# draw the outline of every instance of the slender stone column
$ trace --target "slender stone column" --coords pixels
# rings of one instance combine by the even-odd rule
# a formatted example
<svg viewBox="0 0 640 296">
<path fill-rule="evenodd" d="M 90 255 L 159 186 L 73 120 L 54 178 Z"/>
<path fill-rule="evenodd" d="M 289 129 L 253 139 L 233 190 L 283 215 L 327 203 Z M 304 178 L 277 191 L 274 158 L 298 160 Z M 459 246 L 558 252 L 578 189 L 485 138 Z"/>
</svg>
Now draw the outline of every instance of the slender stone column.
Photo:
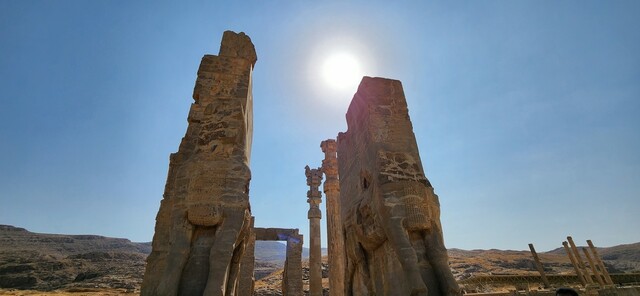
<svg viewBox="0 0 640 296">
<path fill-rule="evenodd" d="M 605 284 L 602 278 L 598 272 L 596 266 L 589 253 L 588 252 L 587 248 L 584 248 L 583 246 L 582 250 L 586 257 L 589 263 L 589 265 L 598 283 L 601 288 L 605 286 Z"/>
<path fill-rule="evenodd" d="M 581 272 L 578 264 L 575 259 L 571 250 L 569 247 L 567 241 L 563 242 L 563 246 L 576 272 L 576 274 L 583 286 L 586 287 L 587 284 Z"/>
<path fill-rule="evenodd" d="M 308 216 L 310 227 L 309 266 L 309 296 L 322 296 L 322 268 L 321 239 L 320 226 L 321 212 L 319 205 L 321 202 L 321 193 L 318 188 L 322 182 L 322 173 L 321 168 L 315 169 L 310 169 L 308 165 L 305 168 L 305 174 L 307 178 L 307 184 L 310 188 L 307 194 L 307 201 L 310 205 Z"/>
<path fill-rule="evenodd" d="M 614 284 L 600 256 L 597 251 L 597 250 L 591 240 L 587 240 L 587 243 L 594 256 L 594 257 L 598 264 L 607 284 L 612 285 Z"/>
<path fill-rule="evenodd" d="M 327 202 L 326 202 L 328 245 L 329 277 L 329 287 L 331 296 L 343 296 L 345 292 L 344 284 L 345 276 L 345 252 L 342 220 L 340 206 L 340 192 L 338 175 L 337 154 L 337 147 L 335 139 L 329 139 L 321 142 L 321 149 L 325 154 L 325 158 L 322 162 L 322 170 L 326 177 L 323 187 Z"/>
<path fill-rule="evenodd" d="M 585 266 L 584 262 L 581 257 L 577 248 L 571 236 L 568 236 L 567 239 L 570 245 L 575 257 L 579 267 L 583 273 L 583 275 L 585 279 L 588 284 L 592 284 L 594 283 L 588 271 Z"/>
<path fill-rule="evenodd" d="M 545 288 L 549 288 L 550 284 L 547 278 L 542 264 L 533 245 L 534 244 L 529 244 L 529 247 L 535 262 L 536 266 L 537 269 L 541 276 Z"/>
</svg>

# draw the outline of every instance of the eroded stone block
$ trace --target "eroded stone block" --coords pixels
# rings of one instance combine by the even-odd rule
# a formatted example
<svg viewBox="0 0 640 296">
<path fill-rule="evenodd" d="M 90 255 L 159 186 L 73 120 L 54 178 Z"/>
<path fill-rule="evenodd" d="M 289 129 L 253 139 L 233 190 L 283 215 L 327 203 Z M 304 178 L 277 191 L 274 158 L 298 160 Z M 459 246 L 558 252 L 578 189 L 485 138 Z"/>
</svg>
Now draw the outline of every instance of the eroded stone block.
<svg viewBox="0 0 640 296">
<path fill-rule="evenodd" d="M 219 56 L 204 55 L 199 69 L 193 96 L 194 100 L 188 116 L 188 128 L 177 152 L 171 155 L 168 175 L 164 196 L 156 220 L 156 229 L 140 295 L 237 295 L 242 259 L 247 244 L 252 244 L 251 225 L 251 216 L 249 204 L 249 182 L 251 177 L 249 165 L 252 137 L 252 110 L 251 75 L 256 59 L 255 49 L 248 36 L 228 31 L 224 33 Z"/>
<path fill-rule="evenodd" d="M 400 81 L 380 78 L 364 77 L 350 105 L 347 115 L 348 131 L 338 135 L 337 147 L 340 189 L 340 210 L 344 235 L 346 256 L 345 295 L 460 295 L 459 288 L 450 270 L 440 222 L 440 205 L 431 185 L 425 176 L 408 112 L 406 101 Z"/>
</svg>

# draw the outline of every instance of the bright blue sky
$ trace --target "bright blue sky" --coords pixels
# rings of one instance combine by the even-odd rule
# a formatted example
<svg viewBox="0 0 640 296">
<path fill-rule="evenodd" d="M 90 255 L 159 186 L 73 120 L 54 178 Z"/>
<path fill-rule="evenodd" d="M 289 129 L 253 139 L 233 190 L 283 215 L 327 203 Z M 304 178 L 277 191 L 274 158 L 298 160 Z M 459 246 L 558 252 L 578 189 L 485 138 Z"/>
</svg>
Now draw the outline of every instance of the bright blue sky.
<svg viewBox="0 0 640 296">
<path fill-rule="evenodd" d="M 257 226 L 308 229 L 304 165 L 319 166 L 323 156 L 318 144 L 346 129 L 344 114 L 355 89 L 343 93 L 328 90 L 318 75 L 322 59 L 334 50 L 349 50 L 360 57 L 368 75 L 402 80 L 426 173 L 440 197 L 446 246 L 461 248 L 525 249 L 532 241 L 540 251 L 559 247 L 567 234 L 603 246 L 640 242 L 640 1 L 540 1 L 390 2 L 259 1 L 229 4 L 216 1 L 191 1 L 163 3 L 152 1 L 0 1 L 0 224 L 12 224 L 38 232 L 99 234 L 150 242 L 167 174 L 169 153 L 175 152 L 186 129 L 186 117 L 200 59 L 205 54 L 217 54 L 223 30 L 245 31 L 252 39 L 259 55 L 254 74 L 255 123 L 252 162 L 251 203 Z"/>
</svg>

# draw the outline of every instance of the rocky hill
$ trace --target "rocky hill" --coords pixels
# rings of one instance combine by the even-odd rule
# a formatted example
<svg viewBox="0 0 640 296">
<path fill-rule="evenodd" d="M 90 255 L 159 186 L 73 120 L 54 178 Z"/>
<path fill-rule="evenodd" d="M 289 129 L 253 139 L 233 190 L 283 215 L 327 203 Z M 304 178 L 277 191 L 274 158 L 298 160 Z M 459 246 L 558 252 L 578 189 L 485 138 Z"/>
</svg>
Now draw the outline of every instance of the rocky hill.
<svg viewBox="0 0 640 296">
<path fill-rule="evenodd" d="M 476 275 L 488 275 L 537 273 L 534 261 L 529 251 L 491 250 L 475 250 L 469 251 L 457 249 L 449 249 L 450 263 L 455 276 L 458 280 L 467 278 Z M 606 248 L 597 248 L 607 268 L 610 273 L 640 272 L 640 243 L 622 245 Z M 538 254 L 542 263 L 546 273 L 551 274 L 574 274 L 574 269 L 563 247 L 551 251 Z"/>
<path fill-rule="evenodd" d="M 94 235 L 73 235 L 39 234 L 30 232 L 24 229 L 6 225 L 0 225 L 0 288 L 7 288 L 30 289 L 46 291 L 62 288 L 115 288 L 133 291 L 140 286 L 144 269 L 146 256 L 151 252 L 151 243 L 135 243 L 126 239 L 112 238 Z"/>
<path fill-rule="evenodd" d="M 112 238 L 95 235 L 69 235 L 33 233 L 23 228 L 0 224 L 0 288 L 11 289 L 28 289 L 46 291 L 61 289 L 83 291 L 90 289 L 106 289 L 113 288 L 125 291 L 137 291 L 141 284 L 147 257 L 151 250 L 151 243 L 137 243 L 123 238 Z M 286 244 L 274 241 L 256 241 L 255 277 L 260 279 L 283 267 L 286 251 Z M 308 249 L 303 248 L 303 258 L 308 258 Z M 326 255 L 326 248 L 322 251 Z"/>
<path fill-rule="evenodd" d="M 119 238 L 112 238 L 94 235 L 66 235 L 33 233 L 21 228 L 0 224 L 0 295 L 18 295 L 16 294 L 3 294 L 3 290 L 12 289 L 49 291 L 56 290 L 89 292 L 95 290 L 105 291 L 138 292 L 142 280 L 146 257 L 151 251 L 151 243 L 138 243 Z M 536 272 L 533 260 L 529 251 L 475 250 L 449 249 L 450 263 L 456 279 L 465 279 L 476 275 L 499 274 L 519 274 Z M 280 295 L 281 268 L 285 258 L 286 246 L 279 242 L 257 241 L 256 246 L 256 290 L 260 292 L 256 295 Z M 610 272 L 640 272 L 640 243 L 598 249 Z M 548 274 L 574 273 L 563 248 L 539 254 Z M 323 264 L 323 276 L 327 275 L 328 266 Z M 308 250 L 304 250 L 304 258 L 308 256 Z M 308 267 L 303 273 L 308 275 Z M 326 255 L 326 249 L 322 252 Z"/>
</svg>

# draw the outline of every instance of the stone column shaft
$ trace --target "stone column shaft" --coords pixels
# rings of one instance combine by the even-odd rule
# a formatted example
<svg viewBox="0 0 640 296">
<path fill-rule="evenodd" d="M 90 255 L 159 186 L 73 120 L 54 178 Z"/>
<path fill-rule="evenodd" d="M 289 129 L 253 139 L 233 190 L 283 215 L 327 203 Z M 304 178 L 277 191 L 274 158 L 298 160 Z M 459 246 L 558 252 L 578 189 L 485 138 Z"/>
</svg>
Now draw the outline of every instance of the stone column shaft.
<svg viewBox="0 0 640 296">
<path fill-rule="evenodd" d="M 587 249 L 583 247 L 582 250 L 586 257 L 589 263 L 589 265 L 598 283 L 601 288 L 605 286 L 605 284 L 602 278 L 597 270 L 597 268 L 589 253 Z"/>
<path fill-rule="evenodd" d="M 318 188 L 322 181 L 322 172 L 320 168 L 316 169 L 310 169 L 308 165 L 305 169 L 305 173 L 307 178 L 307 184 L 310 188 L 307 194 L 308 200 L 306 201 L 310 204 L 310 208 L 308 212 L 308 217 L 310 225 L 309 268 L 309 296 L 322 296 L 322 265 L 321 242 L 321 235 L 320 226 L 321 212 L 319 206 L 321 202 L 321 194 Z"/>
<path fill-rule="evenodd" d="M 594 258 L 597 262 L 604 277 L 605 281 L 608 285 L 612 285 L 614 284 L 600 256 L 597 251 L 597 250 L 591 240 L 587 240 L 587 243 L 594 256 Z"/>
<path fill-rule="evenodd" d="M 309 296 L 322 296 L 322 255 L 321 251 L 320 230 L 320 219 L 310 219 L 310 236 L 309 273 Z"/>
<path fill-rule="evenodd" d="M 579 267 L 583 273 L 585 280 L 588 284 L 593 284 L 593 281 L 588 271 L 585 266 L 584 262 L 571 236 L 568 236 L 567 239 L 575 257 Z"/>
<path fill-rule="evenodd" d="M 550 284 L 547 278 L 542 264 L 533 245 L 534 244 L 529 244 L 529 247 L 535 262 L 537 268 L 541 276 L 545 288 L 549 288 Z"/>
<path fill-rule="evenodd" d="M 345 285 L 344 287 L 346 263 L 342 221 L 340 205 L 340 192 L 338 175 L 337 156 L 337 148 L 335 139 L 330 139 L 321 142 L 321 149 L 325 154 L 325 158 L 322 162 L 322 170 L 326 177 L 323 189 L 327 200 L 326 205 L 327 220 L 328 248 L 329 274 L 329 287 L 331 296 L 343 296 L 345 292 Z"/>
<path fill-rule="evenodd" d="M 585 288 L 587 284 L 581 272 L 578 264 L 575 258 L 574 257 L 572 252 L 569 247 L 567 241 L 563 242 L 563 246 L 576 272 L 576 274 L 582 284 Z"/>
</svg>

